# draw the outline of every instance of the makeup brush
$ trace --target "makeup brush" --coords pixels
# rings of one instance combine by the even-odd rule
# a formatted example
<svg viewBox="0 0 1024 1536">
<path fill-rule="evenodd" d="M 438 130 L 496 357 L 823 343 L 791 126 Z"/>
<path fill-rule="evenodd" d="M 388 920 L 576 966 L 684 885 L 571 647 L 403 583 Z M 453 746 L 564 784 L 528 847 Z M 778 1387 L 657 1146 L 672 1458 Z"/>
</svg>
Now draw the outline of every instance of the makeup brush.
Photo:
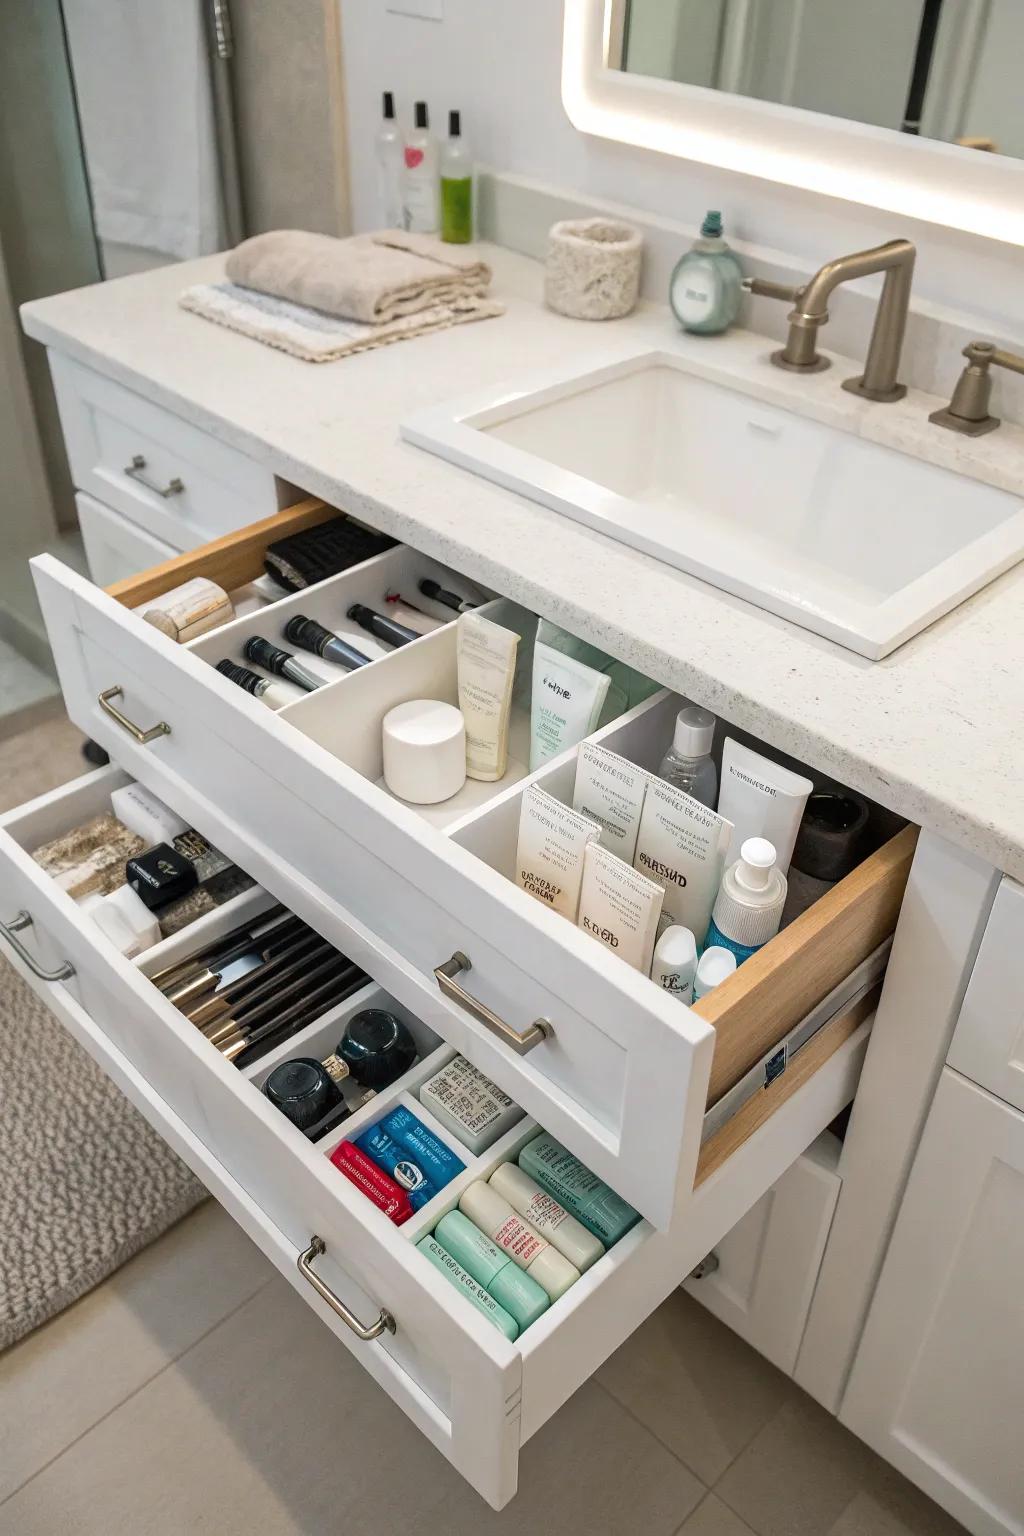
<svg viewBox="0 0 1024 1536">
<path fill-rule="evenodd" d="M 230 1014 L 235 1006 L 247 1006 L 273 994 L 278 987 L 309 966 L 321 951 L 332 948 L 318 935 L 310 932 L 267 959 L 261 965 L 230 985 L 218 988 L 216 992 L 180 1009 L 196 1027 L 206 1032 L 209 1027 Z"/>
<path fill-rule="evenodd" d="M 207 1036 L 219 1049 L 222 1040 L 237 1032 L 248 1032 L 277 1016 L 278 1010 L 286 1003 L 290 1005 L 300 1000 L 314 986 L 319 985 L 320 981 L 342 969 L 351 967 L 351 963 L 337 951 L 332 950 L 313 967 L 304 967 L 304 974 L 283 986 L 270 999 L 261 1001 L 250 1007 L 240 1007 L 234 1010 L 233 1015 L 218 1022 Z"/>
<path fill-rule="evenodd" d="M 366 984 L 367 978 L 364 972 L 353 966 L 351 973 L 342 973 L 333 977 L 285 1014 L 261 1026 L 248 1035 L 229 1042 L 222 1049 L 222 1053 L 241 1067 L 250 1065 L 268 1050 L 294 1035 L 329 1009 L 343 1001 Z"/>
<path fill-rule="evenodd" d="M 203 970 L 205 961 L 215 961 L 217 966 L 223 966 L 240 957 L 264 939 L 268 939 L 290 925 L 300 925 L 302 921 L 282 907 L 278 907 L 254 924 L 239 927 L 173 965 L 153 974 L 148 979 L 166 995 L 194 974 Z M 207 968 L 212 970 L 216 967 L 211 963 Z"/>
</svg>

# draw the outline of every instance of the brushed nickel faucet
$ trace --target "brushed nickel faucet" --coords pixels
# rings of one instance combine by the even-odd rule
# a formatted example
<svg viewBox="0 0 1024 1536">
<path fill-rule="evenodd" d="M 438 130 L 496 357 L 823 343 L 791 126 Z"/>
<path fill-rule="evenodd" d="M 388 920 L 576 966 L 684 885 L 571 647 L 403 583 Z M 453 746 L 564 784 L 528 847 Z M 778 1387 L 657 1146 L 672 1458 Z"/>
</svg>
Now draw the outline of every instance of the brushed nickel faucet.
<svg viewBox="0 0 1024 1536">
<path fill-rule="evenodd" d="M 992 383 L 991 366 L 999 366 L 1016 373 L 1024 374 L 1024 356 L 996 348 L 994 344 L 980 341 L 973 341 L 964 348 L 962 355 L 969 360 L 959 378 L 948 406 L 929 414 L 929 421 L 949 430 L 972 437 L 987 434 L 1000 426 L 1000 419 L 990 414 Z"/>
<path fill-rule="evenodd" d="M 794 306 L 789 315 L 789 335 L 785 346 L 772 354 L 771 362 L 782 369 L 804 373 L 820 371 L 830 366 L 830 360 L 817 352 L 817 332 L 829 319 L 828 301 L 836 288 L 847 281 L 884 271 L 885 279 L 862 375 L 844 381 L 843 388 L 870 400 L 884 402 L 902 399 L 907 388 L 897 380 L 909 306 L 916 249 L 907 239 L 897 239 L 871 249 L 847 255 L 825 264 L 804 286 L 792 287 L 757 278 L 744 280 L 744 288 L 752 294 L 791 302 Z"/>
</svg>

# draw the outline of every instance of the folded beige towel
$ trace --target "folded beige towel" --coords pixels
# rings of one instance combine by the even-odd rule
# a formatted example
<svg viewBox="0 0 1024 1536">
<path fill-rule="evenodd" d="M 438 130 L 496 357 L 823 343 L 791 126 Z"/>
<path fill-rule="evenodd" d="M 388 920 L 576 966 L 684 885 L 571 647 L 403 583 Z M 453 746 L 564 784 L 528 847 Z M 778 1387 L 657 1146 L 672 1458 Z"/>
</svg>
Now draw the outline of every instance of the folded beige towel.
<svg viewBox="0 0 1024 1536">
<path fill-rule="evenodd" d="M 387 230 L 343 239 L 297 230 L 279 230 L 249 238 L 238 246 L 227 258 L 226 273 L 232 283 L 328 313 L 369 324 L 384 324 L 435 306 L 452 304 L 485 293 L 491 280 L 491 269 L 471 251 L 443 243 L 434 236 Z"/>
</svg>

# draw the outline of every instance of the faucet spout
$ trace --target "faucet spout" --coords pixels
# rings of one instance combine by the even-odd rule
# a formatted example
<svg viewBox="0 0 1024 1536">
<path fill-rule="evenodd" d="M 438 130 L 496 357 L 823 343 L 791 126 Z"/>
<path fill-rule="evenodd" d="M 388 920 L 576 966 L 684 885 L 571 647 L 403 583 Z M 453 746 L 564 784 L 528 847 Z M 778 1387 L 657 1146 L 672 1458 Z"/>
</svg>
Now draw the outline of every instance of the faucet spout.
<svg viewBox="0 0 1024 1536">
<path fill-rule="evenodd" d="M 843 283 L 884 271 L 885 278 L 862 376 L 844 381 L 843 388 L 874 401 L 895 401 L 906 395 L 906 388 L 897 379 L 908 314 L 916 249 L 910 240 L 898 239 L 827 262 L 797 294 L 789 319 L 789 335 L 785 346 L 771 357 L 775 365 L 792 371 L 811 372 L 828 366 L 828 361 L 817 352 L 817 332 L 828 320 L 831 295 Z"/>
</svg>

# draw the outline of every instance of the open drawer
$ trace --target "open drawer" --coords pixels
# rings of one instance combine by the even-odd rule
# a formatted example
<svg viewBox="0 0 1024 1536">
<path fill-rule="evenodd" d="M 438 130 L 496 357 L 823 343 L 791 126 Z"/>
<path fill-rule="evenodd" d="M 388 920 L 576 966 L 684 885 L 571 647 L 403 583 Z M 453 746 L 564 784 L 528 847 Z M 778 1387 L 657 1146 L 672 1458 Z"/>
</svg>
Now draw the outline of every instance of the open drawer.
<svg viewBox="0 0 1024 1536">
<path fill-rule="evenodd" d="M 402 1227 L 395 1227 L 337 1172 L 324 1154 L 415 1089 L 452 1055 L 451 1046 L 400 1003 L 370 984 L 244 1072 L 229 1064 L 146 978 L 261 909 L 267 893 L 253 890 L 131 962 L 109 945 L 86 914 L 38 866 L 27 851 L 87 820 L 105 806 L 126 775 L 112 768 L 97 771 L 0 819 L 0 886 L 4 894 L 5 952 L 43 999 L 186 1161 L 329 1327 L 421 1430 L 491 1504 L 499 1509 L 515 1494 L 519 1449 L 761 1197 L 853 1096 L 871 1023 L 869 995 L 837 1013 L 787 1072 L 762 1093 L 742 1136 L 725 1125 L 704 1147 L 686 1216 L 664 1234 L 641 1221 L 515 1341 L 509 1341 L 476 1312 L 413 1246 L 455 1203 L 464 1185 L 515 1155 L 536 1127 L 523 1120 L 477 1160 L 462 1148 L 466 1170 Z M 322 1056 L 335 1047 L 345 1020 L 357 1009 L 382 1002 L 404 1014 L 421 1053 L 412 1070 L 318 1143 L 307 1140 L 257 1090 L 270 1066 L 290 1055 Z M 361 1338 L 299 1270 L 299 1255 L 362 1326 Z M 325 1251 L 311 1255 L 315 1235 Z"/>
<path fill-rule="evenodd" d="M 481 598 L 462 577 L 402 546 L 180 648 L 131 613 L 130 607 L 201 572 L 231 589 L 259 574 L 266 542 L 332 513 L 313 501 L 102 592 L 48 556 L 33 564 L 69 714 L 90 736 L 499 1085 L 661 1230 L 671 1227 L 690 1201 L 710 1081 L 716 1098 L 893 932 L 916 836 L 910 829 L 879 850 L 699 1007 L 688 1011 L 582 931 L 528 897 L 511 880 L 510 837 L 526 772 L 522 706 L 513 721 L 512 762 L 502 784 L 474 785 L 427 814 L 390 796 L 380 784 L 380 721 L 389 706 L 413 697 L 455 698 L 455 625 L 449 624 L 274 713 L 215 671 L 223 656 L 239 660 L 242 640 L 255 631 L 278 640 L 287 616 L 300 611 L 337 629 L 354 600 L 380 607 L 397 580 L 401 591 L 423 574 Z M 656 765 L 680 701 L 660 693 L 596 734 L 648 768 Z M 484 611 L 520 631 L 527 666 L 535 618 L 499 599 Z M 472 961 L 461 1000 L 441 992 L 437 971 L 458 952 Z M 555 794 L 574 771 L 574 753 L 553 760 L 534 776 Z M 118 690 L 116 719 L 108 709 L 110 690 Z"/>
</svg>

